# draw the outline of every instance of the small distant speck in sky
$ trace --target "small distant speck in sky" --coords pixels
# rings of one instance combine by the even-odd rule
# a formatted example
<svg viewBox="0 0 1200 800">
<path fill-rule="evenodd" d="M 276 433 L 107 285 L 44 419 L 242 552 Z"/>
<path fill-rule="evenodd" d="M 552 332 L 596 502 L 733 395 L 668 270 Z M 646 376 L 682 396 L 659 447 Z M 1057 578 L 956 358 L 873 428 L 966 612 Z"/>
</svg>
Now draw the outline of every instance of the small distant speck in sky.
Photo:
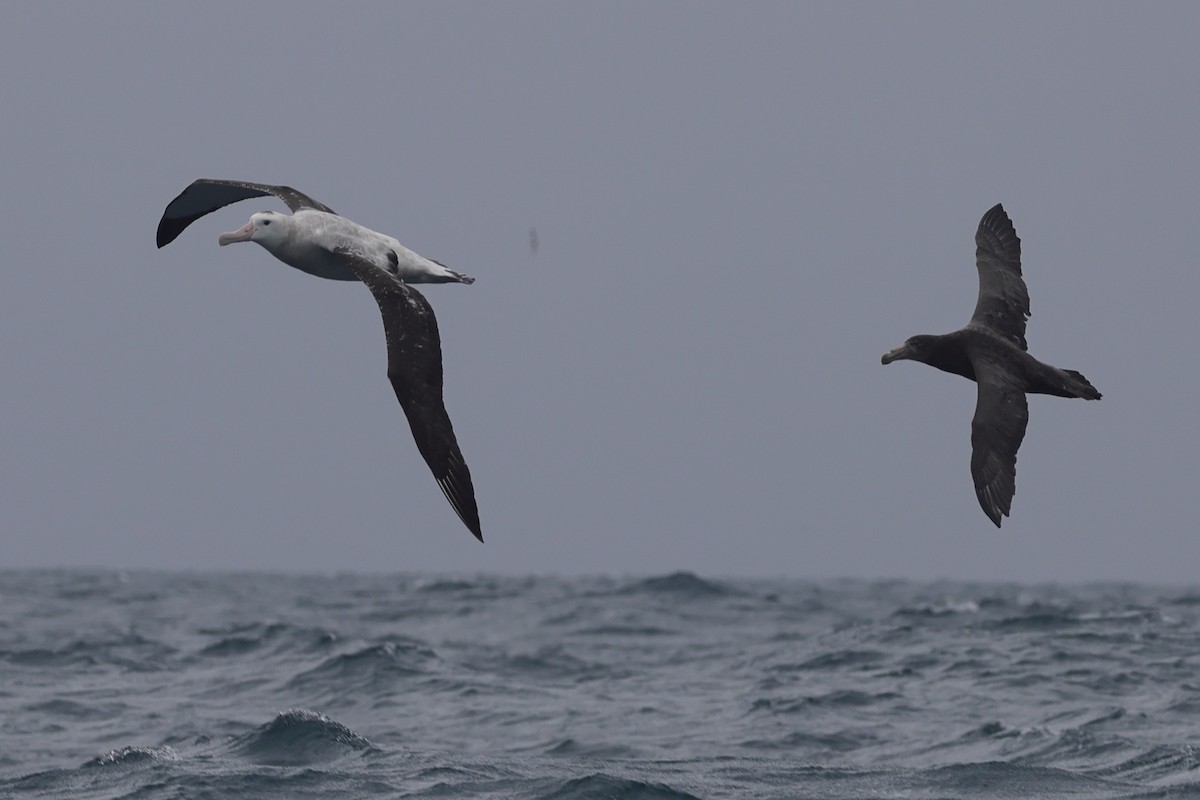
<svg viewBox="0 0 1200 800">
<path fill-rule="evenodd" d="M 539 248 L 539 240 L 536 228 L 532 227 L 529 230 L 529 247 L 531 255 L 536 256 Z"/>
</svg>

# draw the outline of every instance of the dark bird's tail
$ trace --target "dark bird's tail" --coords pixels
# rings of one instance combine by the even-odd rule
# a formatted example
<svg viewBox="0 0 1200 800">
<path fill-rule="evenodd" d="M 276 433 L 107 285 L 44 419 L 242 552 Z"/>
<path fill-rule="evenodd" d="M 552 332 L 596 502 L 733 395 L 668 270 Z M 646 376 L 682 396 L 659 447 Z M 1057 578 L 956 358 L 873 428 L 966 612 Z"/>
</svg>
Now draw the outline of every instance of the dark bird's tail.
<svg viewBox="0 0 1200 800">
<path fill-rule="evenodd" d="M 1027 393 L 1045 394 L 1061 397 L 1094 400 L 1101 400 L 1101 394 L 1080 372 L 1055 367 L 1039 362 L 1034 362 L 1026 389 Z"/>
<path fill-rule="evenodd" d="M 1068 396 L 1091 400 L 1100 400 L 1102 395 L 1080 372 L 1065 369 L 1061 371 L 1066 374 L 1070 380 L 1066 388 L 1072 393 Z"/>
</svg>

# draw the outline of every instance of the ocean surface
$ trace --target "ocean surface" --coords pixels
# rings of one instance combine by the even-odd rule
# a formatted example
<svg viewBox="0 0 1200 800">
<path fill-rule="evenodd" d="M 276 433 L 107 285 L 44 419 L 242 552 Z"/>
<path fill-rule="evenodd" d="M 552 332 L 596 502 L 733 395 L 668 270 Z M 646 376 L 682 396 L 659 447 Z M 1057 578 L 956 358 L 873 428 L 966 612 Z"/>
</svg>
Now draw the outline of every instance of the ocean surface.
<svg viewBox="0 0 1200 800">
<path fill-rule="evenodd" d="M 226 574 L 78 571 L 0 571 L 0 798 L 521 798 L 595 800 L 602 798 L 1144 798 L 1200 796 L 1200 591 L 1121 584 L 1041 585 L 845 581 L 727 580 L 682 573 L 645 578 L 551 578 Z"/>
</svg>

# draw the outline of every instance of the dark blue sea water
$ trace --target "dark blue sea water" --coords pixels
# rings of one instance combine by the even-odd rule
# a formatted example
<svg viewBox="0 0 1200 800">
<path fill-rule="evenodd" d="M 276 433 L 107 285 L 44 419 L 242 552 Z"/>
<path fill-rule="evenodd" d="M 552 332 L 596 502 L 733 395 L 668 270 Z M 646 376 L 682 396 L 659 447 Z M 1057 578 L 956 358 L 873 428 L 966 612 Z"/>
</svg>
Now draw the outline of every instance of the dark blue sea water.
<svg viewBox="0 0 1200 800">
<path fill-rule="evenodd" d="M 643 579 L 386 576 L 290 576 L 38 571 L 0 573 L 0 798 L 576 798 L 1111 798 L 1200 796 L 1200 595 L 1194 591 L 1126 585 L 1041 586 L 845 581 L 722 581 L 684 573 Z"/>
</svg>

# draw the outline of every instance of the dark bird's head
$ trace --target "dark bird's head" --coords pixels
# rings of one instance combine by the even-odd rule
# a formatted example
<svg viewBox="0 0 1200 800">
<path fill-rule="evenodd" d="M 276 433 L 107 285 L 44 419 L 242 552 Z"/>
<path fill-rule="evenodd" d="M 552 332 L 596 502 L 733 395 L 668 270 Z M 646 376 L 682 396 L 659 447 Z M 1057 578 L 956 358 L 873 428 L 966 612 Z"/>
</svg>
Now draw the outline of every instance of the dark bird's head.
<svg viewBox="0 0 1200 800">
<path fill-rule="evenodd" d="M 918 335 L 909 338 L 900 346 L 884 354 L 881 359 L 881 363 L 885 365 L 897 360 L 914 360 L 929 363 L 937 351 L 938 337 L 931 335 Z"/>
</svg>

